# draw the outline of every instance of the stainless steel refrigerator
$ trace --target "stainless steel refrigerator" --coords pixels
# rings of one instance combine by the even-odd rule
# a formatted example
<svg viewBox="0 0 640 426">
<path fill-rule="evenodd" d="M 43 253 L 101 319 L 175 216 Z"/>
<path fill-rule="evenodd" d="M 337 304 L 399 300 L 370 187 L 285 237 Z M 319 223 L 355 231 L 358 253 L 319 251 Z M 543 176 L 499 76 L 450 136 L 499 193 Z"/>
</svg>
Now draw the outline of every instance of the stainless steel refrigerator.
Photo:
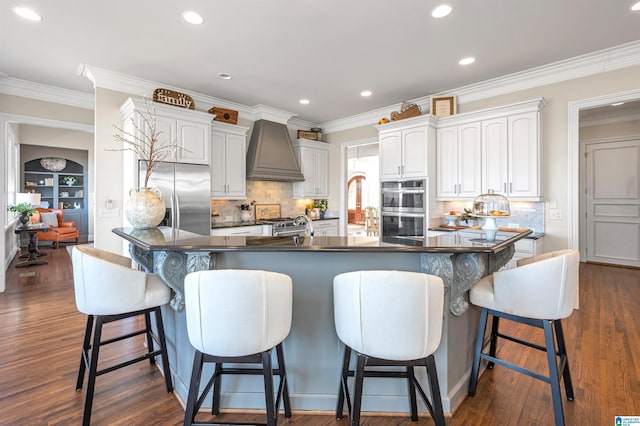
<svg viewBox="0 0 640 426">
<path fill-rule="evenodd" d="M 209 236 L 211 227 L 210 198 L 210 174 L 209 165 L 162 162 L 153 170 L 147 186 L 160 189 L 167 211 L 161 226 L 169 226 L 175 229 Z M 146 164 L 140 160 L 138 166 L 139 185 L 143 184 L 146 171 Z"/>
</svg>

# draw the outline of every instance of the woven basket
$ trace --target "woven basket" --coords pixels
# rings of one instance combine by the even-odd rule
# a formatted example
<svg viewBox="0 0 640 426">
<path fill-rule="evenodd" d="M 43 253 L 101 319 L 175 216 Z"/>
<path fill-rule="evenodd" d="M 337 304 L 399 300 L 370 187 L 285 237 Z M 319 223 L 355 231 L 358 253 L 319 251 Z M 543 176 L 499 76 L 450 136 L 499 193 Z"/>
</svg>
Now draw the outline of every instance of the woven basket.
<svg viewBox="0 0 640 426">
<path fill-rule="evenodd" d="M 401 110 L 401 112 L 395 112 L 397 111 L 392 112 L 390 116 L 392 121 L 395 121 L 421 115 L 421 110 L 419 106 L 415 104 L 410 104 L 403 103 Z"/>
</svg>

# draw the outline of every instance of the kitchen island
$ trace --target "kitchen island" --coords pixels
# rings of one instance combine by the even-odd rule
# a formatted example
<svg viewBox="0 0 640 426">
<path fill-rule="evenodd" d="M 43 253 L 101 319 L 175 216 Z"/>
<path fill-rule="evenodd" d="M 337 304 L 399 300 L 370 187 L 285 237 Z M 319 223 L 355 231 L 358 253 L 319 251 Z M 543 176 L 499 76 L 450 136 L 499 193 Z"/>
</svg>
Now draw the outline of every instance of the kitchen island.
<svg viewBox="0 0 640 426">
<path fill-rule="evenodd" d="M 445 412 L 451 412 L 466 394 L 472 358 L 472 350 L 479 312 L 468 307 L 466 292 L 475 282 L 503 266 L 513 255 L 515 242 L 532 232 L 511 233 L 508 238 L 489 243 L 480 238 L 468 240 L 455 232 L 429 232 L 426 237 L 209 237 L 160 227 L 146 230 L 115 228 L 114 232 L 129 242 L 129 250 L 133 259 L 148 272 L 157 273 L 174 291 L 170 305 L 163 308 L 170 363 L 177 395 L 182 401 L 186 401 L 194 351 L 187 337 L 182 289 L 184 276 L 191 271 L 214 269 L 261 269 L 285 273 L 293 278 L 293 317 L 291 334 L 283 341 L 293 410 L 334 410 L 339 382 L 343 346 L 336 335 L 333 317 L 333 277 L 339 273 L 356 270 L 389 269 L 425 272 L 443 277 L 445 285 L 445 314 L 441 344 L 435 354 Z M 408 412 L 407 386 L 403 380 L 382 380 L 370 379 L 365 387 L 362 410 L 384 412 Z M 239 376 L 223 381 L 222 408 L 264 408 L 262 377 Z M 419 371 L 419 380 L 426 380 L 423 370 Z"/>
</svg>

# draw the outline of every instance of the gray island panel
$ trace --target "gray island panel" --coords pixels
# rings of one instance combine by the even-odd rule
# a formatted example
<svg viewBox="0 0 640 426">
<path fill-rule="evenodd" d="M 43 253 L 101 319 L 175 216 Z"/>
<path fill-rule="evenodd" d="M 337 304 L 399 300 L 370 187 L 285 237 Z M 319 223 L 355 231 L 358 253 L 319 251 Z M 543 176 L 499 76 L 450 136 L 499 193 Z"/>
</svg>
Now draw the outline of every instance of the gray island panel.
<svg viewBox="0 0 640 426">
<path fill-rule="evenodd" d="M 343 347 L 334 330 L 332 278 L 339 273 L 356 270 L 389 269 L 426 272 L 443 277 L 446 286 L 445 303 L 450 309 L 445 312 L 442 341 L 435 355 L 445 412 L 450 412 L 465 397 L 471 363 L 473 342 L 478 319 L 478 309 L 470 308 L 465 298 L 468 289 L 480 278 L 496 270 L 513 256 L 515 242 L 531 232 L 514 233 L 511 238 L 493 243 L 465 239 L 454 233 L 431 233 L 426 238 L 330 237 L 210 237 L 162 228 L 143 230 L 118 228 L 113 231 L 129 242 L 132 258 L 149 272 L 157 273 L 176 293 L 169 307 L 163 307 L 171 367 L 177 396 L 185 402 L 191 372 L 193 351 L 187 336 L 182 293 L 184 275 L 192 271 L 210 269 L 261 269 L 285 273 L 292 277 L 294 285 L 293 316 L 292 329 L 284 344 L 293 410 L 333 411 L 335 407 Z M 363 411 L 404 412 L 408 410 L 405 381 L 399 380 L 372 380 L 367 382 L 363 399 Z M 223 381 L 222 407 L 230 408 L 264 408 L 262 380 L 258 377 L 239 376 Z M 426 380 L 424 373 L 419 371 L 419 380 Z"/>
</svg>

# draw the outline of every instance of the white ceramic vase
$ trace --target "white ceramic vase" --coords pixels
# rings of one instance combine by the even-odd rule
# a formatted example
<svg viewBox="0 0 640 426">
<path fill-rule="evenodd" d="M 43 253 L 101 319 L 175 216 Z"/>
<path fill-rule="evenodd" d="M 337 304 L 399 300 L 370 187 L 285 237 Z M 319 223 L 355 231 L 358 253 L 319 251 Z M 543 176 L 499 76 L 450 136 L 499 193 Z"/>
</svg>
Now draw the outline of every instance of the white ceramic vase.
<svg viewBox="0 0 640 426">
<path fill-rule="evenodd" d="M 240 218 L 242 222 L 246 222 L 250 220 L 251 218 L 251 212 L 248 210 L 241 210 L 240 214 Z"/>
<path fill-rule="evenodd" d="M 498 227 L 495 220 L 495 217 L 485 217 L 485 221 L 482 229 L 485 234 L 485 240 L 488 242 L 494 242 L 495 240 L 496 234 L 499 228 Z"/>
<path fill-rule="evenodd" d="M 155 227 L 163 220 L 166 210 L 166 206 L 161 196 L 160 189 L 154 188 L 142 187 L 137 189 L 131 189 L 129 193 L 130 197 L 125 206 L 125 212 L 127 219 L 133 228 L 138 229 L 147 229 Z"/>
</svg>

